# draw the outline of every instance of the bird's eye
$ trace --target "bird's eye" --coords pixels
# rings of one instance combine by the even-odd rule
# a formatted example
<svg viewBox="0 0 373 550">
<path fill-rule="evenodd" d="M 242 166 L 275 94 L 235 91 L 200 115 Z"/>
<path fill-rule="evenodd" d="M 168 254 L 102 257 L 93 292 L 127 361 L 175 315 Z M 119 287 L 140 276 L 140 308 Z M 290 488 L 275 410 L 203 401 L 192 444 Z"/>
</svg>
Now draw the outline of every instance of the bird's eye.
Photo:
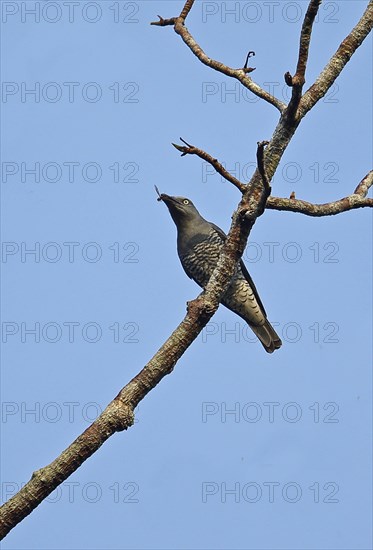
<svg viewBox="0 0 373 550">
<path fill-rule="evenodd" d="M 183 203 L 184 205 L 188 205 L 189 204 L 189 200 L 185 199 L 184 198 Z"/>
</svg>

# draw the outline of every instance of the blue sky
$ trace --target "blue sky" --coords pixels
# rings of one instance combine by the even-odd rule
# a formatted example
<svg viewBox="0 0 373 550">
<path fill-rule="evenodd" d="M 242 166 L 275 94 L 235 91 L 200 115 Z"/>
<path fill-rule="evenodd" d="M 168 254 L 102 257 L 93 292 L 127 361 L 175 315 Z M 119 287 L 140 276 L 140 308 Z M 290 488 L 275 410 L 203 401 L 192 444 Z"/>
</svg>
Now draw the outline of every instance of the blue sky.
<svg viewBox="0 0 373 550">
<path fill-rule="evenodd" d="M 252 96 L 237 83 L 201 65 L 171 29 L 149 26 L 158 13 L 165 17 L 178 15 L 182 1 L 99 2 L 2 2 L 2 53 L 2 386 L 1 465 L 2 497 L 5 501 L 39 468 L 49 463 L 77 436 L 157 350 L 184 315 L 187 301 L 199 294 L 199 288 L 185 276 L 176 254 L 176 230 L 165 206 L 156 201 L 154 183 L 165 193 L 190 197 L 203 215 L 227 231 L 240 194 L 196 157 L 181 157 L 171 146 L 180 136 L 217 157 L 245 180 L 251 176 L 258 140 L 269 139 L 279 116 L 276 109 Z M 240 319 L 222 307 L 168 377 L 140 404 L 134 428 L 113 437 L 3 541 L 3 549 L 371 549 L 371 389 L 372 233 L 371 212 L 365 209 L 318 220 L 291 213 L 269 211 L 255 224 L 244 258 L 270 317 L 283 340 L 283 347 L 273 355 L 266 354 Z M 323 203 L 350 194 L 371 167 L 371 43 L 369 38 L 354 56 L 332 90 L 303 121 L 286 152 L 273 181 L 273 194 Z M 253 79 L 282 98 L 287 91 L 282 74 L 295 68 L 300 26 L 307 2 L 196 2 L 187 25 L 207 54 L 236 68 L 243 65 L 248 50 L 255 50 Z M 366 1 L 325 2 L 315 23 L 306 84 L 315 78 L 366 7 Z"/>
</svg>

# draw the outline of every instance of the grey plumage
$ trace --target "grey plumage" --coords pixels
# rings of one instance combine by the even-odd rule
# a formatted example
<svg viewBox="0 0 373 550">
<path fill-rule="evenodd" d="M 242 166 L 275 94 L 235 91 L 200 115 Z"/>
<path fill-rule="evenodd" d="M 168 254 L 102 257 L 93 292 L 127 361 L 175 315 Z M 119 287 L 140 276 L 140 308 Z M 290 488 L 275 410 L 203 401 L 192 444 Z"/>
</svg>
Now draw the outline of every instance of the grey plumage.
<svg viewBox="0 0 373 550">
<path fill-rule="evenodd" d="M 179 257 L 186 274 L 200 286 L 205 288 L 217 263 L 220 251 L 226 237 L 225 233 L 220 228 L 204 219 L 189 199 L 182 197 L 174 197 L 164 194 L 159 194 L 159 199 L 166 204 L 177 227 L 177 248 Z M 243 262 L 239 261 L 232 280 L 221 301 L 222 304 L 245 320 L 257 336 L 267 352 L 271 353 L 280 347 L 282 343 L 279 337 L 267 319 L 266 313 L 255 286 Z"/>
</svg>

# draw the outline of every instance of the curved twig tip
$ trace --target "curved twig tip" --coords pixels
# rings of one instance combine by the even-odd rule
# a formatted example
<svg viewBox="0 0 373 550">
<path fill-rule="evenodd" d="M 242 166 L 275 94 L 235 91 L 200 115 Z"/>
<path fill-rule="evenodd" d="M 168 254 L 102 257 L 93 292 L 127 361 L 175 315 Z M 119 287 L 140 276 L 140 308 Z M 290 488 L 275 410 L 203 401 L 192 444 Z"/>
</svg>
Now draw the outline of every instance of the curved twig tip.
<svg viewBox="0 0 373 550">
<path fill-rule="evenodd" d="M 245 63 L 243 69 L 247 69 L 248 67 L 248 63 L 250 58 L 254 56 L 255 56 L 255 52 L 253 51 L 249 51 L 247 55 Z"/>
</svg>

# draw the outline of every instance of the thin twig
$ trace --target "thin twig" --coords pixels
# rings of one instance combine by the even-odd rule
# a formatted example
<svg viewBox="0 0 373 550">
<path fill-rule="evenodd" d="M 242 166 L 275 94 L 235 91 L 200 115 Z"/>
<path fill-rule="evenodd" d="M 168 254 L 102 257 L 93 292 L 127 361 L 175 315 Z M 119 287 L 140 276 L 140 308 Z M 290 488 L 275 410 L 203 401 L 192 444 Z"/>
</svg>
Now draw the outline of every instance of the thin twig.
<svg viewBox="0 0 373 550">
<path fill-rule="evenodd" d="M 268 178 L 266 174 L 264 162 L 264 149 L 269 143 L 269 141 L 263 141 L 257 143 L 257 164 L 258 170 L 262 178 L 265 191 L 267 195 L 267 198 L 271 193 L 271 187 L 269 183 Z"/>
<path fill-rule="evenodd" d="M 255 52 L 253 51 L 249 51 L 247 55 L 245 63 L 243 69 L 248 69 L 248 67 L 249 59 L 254 56 L 255 56 Z"/>
<path fill-rule="evenodd" d="M 159 15 L 158 14 L 159 21 L 154 21 L 150 23 L 150 25 L 159 26 L 169 26 L 174 25 L 176 21 L 176 17 L 165 19 Z"/>
<path fill-rule="evenodd" d="M 182 153 L 182 156 L 188 155 L 188 154 L 197 156 L 204 160 L 214 167 L 215 170 L 228 181 L 234 185 L 241 193 L 245 192 L 247 186 L 228 172 L 218 160 L 207 153 L 201 149 L 187 143 L 184 139 L 180 137 L 180 139 L 186 146 L 181 146 L 177 144 L 171 143 L 175 148 Z"/>
</svg>

